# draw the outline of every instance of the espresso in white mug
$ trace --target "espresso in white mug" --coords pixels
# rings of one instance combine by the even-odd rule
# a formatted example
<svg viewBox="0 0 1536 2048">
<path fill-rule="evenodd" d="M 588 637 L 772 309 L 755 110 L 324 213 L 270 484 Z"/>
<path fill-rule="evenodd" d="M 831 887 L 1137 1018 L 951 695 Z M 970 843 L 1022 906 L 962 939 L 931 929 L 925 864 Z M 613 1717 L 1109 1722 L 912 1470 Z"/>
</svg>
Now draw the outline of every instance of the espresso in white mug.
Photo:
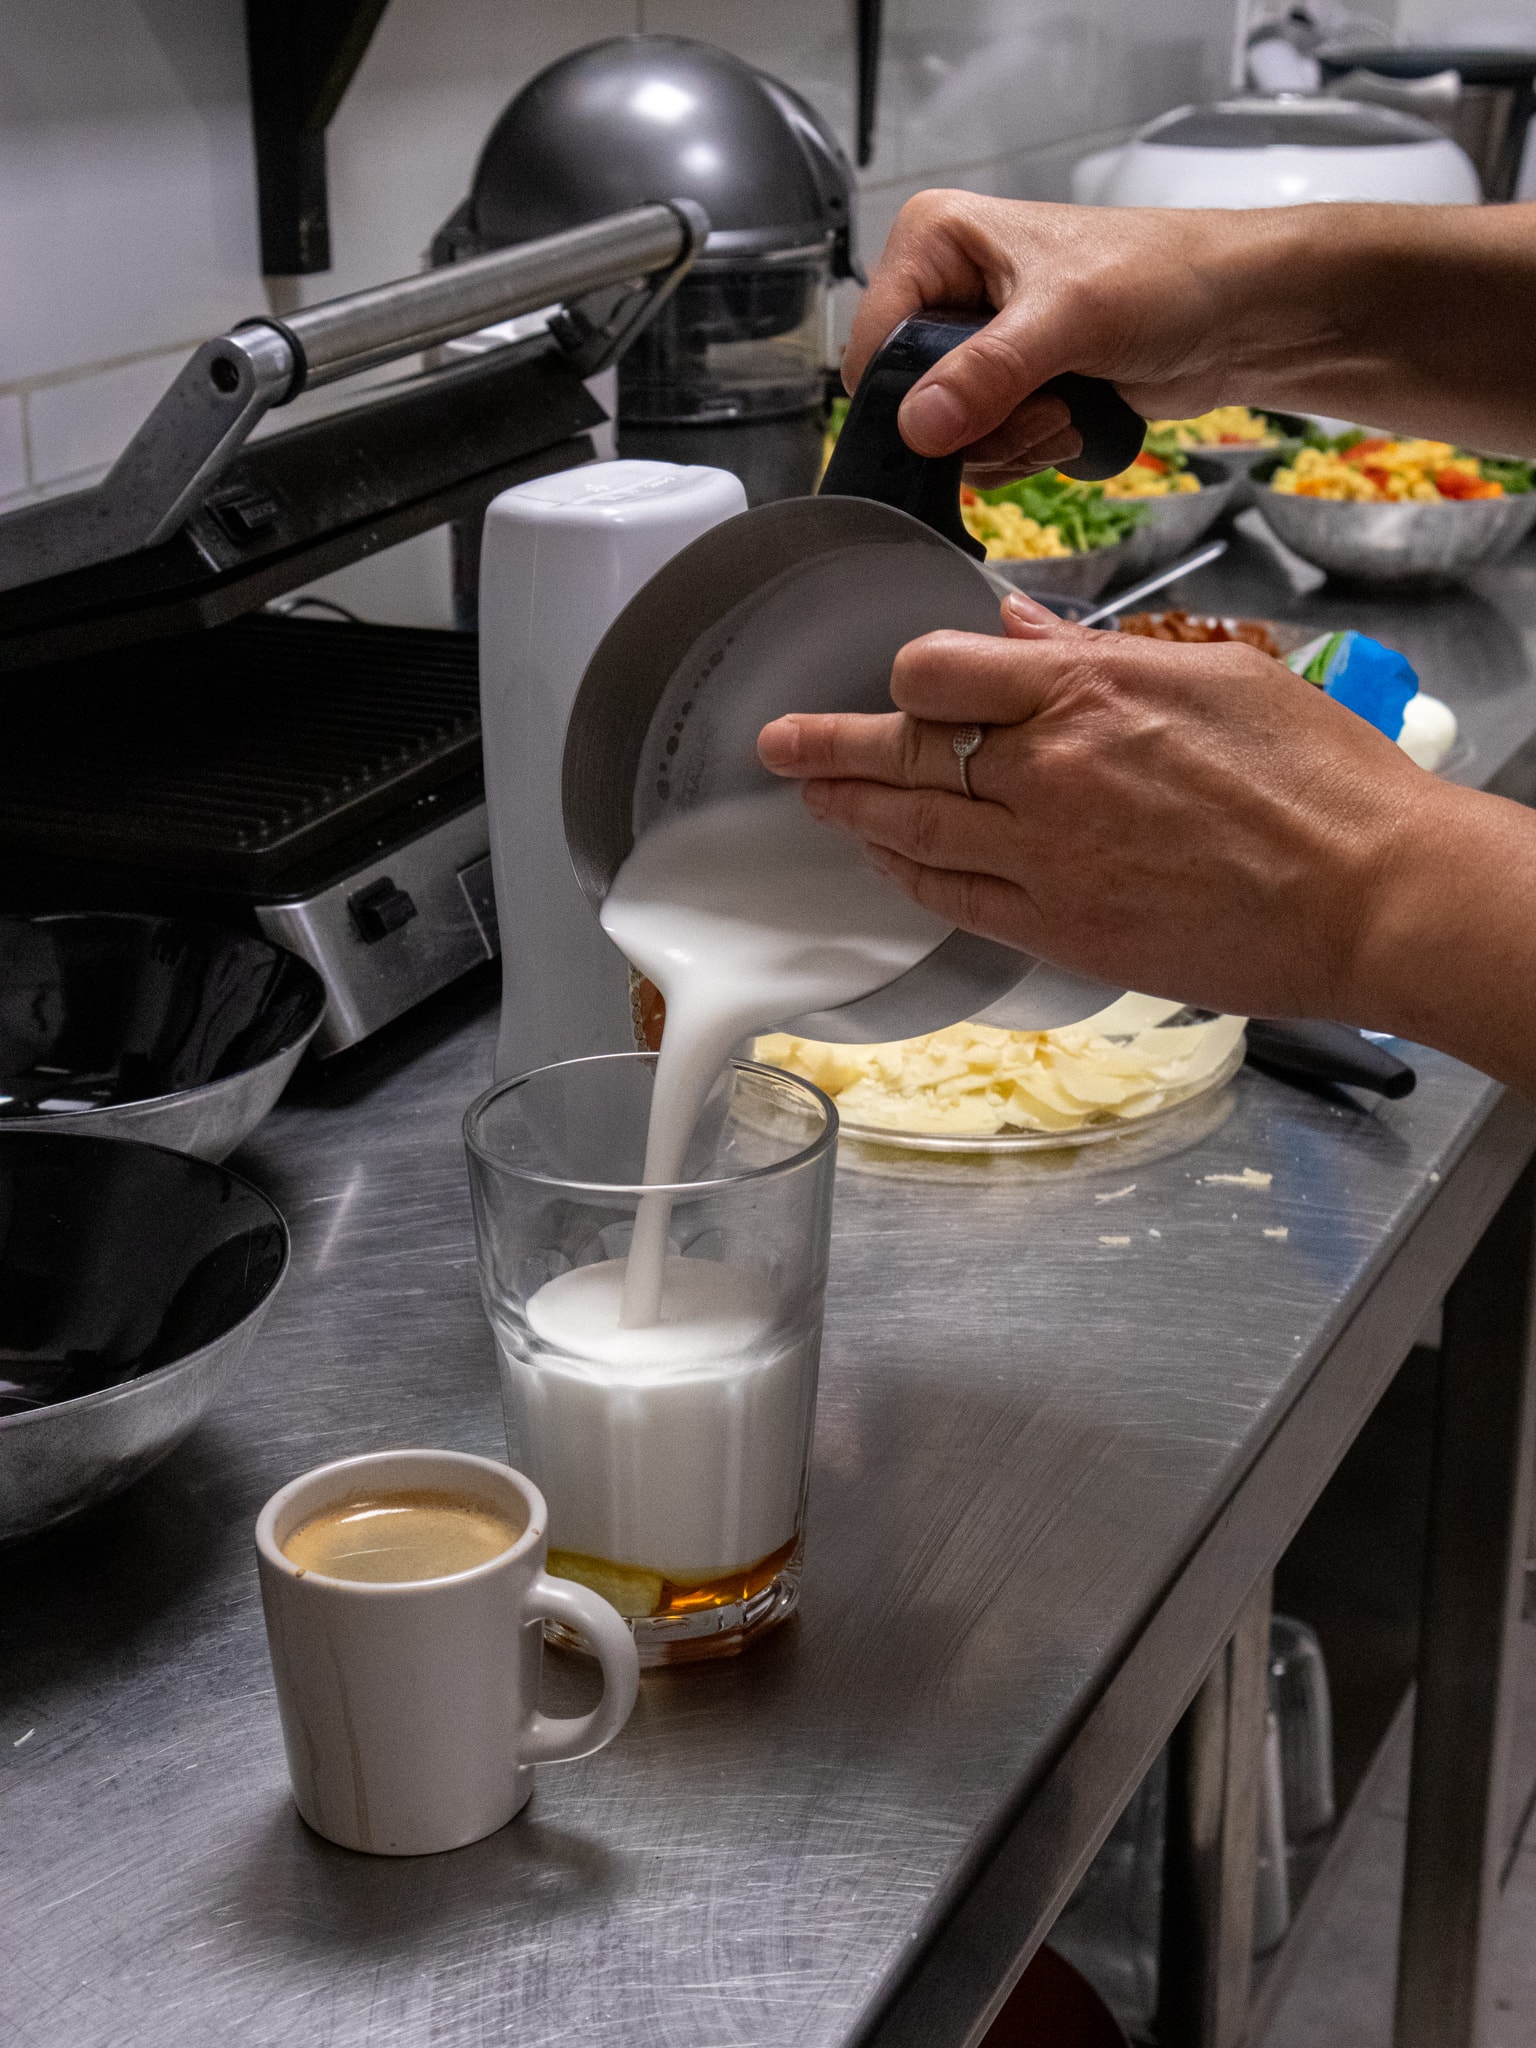
<svg viewBox="0 0 1536 2048">
<path fill-rule="evenodd" d="M 461 1846 L 503 1827 L 530 1797 L 534 1766 L 581 1757 L 613 1740 L 632 1711 L 639 1672 L 633 1637 L 614 1609 L 589 1589 L 546 1573 L 547 1515 L 542 1495 L 527 1478 L 493 1461 L 452 1452 L 397 1451 L 339 1461 L 289 1483 L 268 1502 L 255 1525 L 261 1588 L 294 1798 L 302 1817 L 318 1832 L 345 1847 L 380 1854 L 424 1854 Z M 545 1620 L 578 1630 L 599 1659 L 604 1687 L 599 1705 L 587 1716 L 546 1717 L 537 1706 Z"/>
<path fill-rule="evenodd" d="M 336 1579 L 367 1583 L 407 1583 L 449 1577 L 493 1560 L 512 1547 L 522 1530 L 471 1496 L 421 1488 L 384 1491 L 370 1489 L 322 1510 L 298 1525 L 282 1544 L 283 1555 L 302 1572 L 317 1571 Z"/>
</svg>

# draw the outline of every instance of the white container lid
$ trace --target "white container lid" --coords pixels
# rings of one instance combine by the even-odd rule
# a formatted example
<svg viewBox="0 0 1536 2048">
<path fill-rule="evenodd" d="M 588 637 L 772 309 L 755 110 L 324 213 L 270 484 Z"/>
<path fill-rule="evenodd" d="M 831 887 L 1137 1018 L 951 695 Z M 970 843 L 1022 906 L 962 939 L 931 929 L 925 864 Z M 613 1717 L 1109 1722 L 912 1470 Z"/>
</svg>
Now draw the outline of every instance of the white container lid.
<svg viewBox="0 0 1536 2048">
<path fill-rule="evenodd" d="M 1281 97 L 1233 100 L 1177 109 L 1150 124 L 1108 164 L 1098 157 L 1088 196 L 1100 204 L 1238 208 L 1337 201 L 1472 204 L 1481 202 L 1481 185 L 1470 158 L 1432 123 L 1396 109 L 1332 98 Z"/>
</svg>

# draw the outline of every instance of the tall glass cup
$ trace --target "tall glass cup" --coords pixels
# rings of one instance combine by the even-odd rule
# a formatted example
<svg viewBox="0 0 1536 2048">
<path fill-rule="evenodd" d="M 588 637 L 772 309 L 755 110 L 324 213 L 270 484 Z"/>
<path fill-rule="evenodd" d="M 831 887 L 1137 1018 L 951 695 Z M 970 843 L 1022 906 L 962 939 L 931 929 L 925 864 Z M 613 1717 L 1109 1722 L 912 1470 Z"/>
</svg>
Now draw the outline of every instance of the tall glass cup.
<svg viewBox="0 0 1536 2048">
<path fill-rule="evenodd" d="M 490 1089 L 464 1119 L 483 1298 L 497 1339 L 511 1460 L 544 1492 L 550 1518 L 548 1569 L 603 1593 L 631 1623 L 643 1665 L 733 1654 L 795 1609 L 829 1241 L 837 1120 L 831 1101 L 807 1082 L 752 1062 L 734 1061 L 704 1109 L 679 1184 L 660 1190 L 640 1185 L 655 1065 L 654 1055 L 636 1053 L 558 1063 Z M 670 1205 L 662 1320 L 644 1328 L 621 1327 L 619 1295 L 640 1201 Z M 548 1625 L 553 1640 L 573 1641 L 558 1623 Z"/>
</svg>

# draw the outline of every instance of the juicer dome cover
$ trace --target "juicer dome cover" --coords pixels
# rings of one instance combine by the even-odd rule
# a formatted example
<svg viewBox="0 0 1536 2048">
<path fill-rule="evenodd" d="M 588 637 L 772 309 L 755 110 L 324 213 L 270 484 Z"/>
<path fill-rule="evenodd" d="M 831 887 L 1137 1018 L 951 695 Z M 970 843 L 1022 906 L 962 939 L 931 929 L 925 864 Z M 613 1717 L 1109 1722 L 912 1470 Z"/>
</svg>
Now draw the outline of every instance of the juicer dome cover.
<svg viewBox="0 0 1536 2048">
<path fill-rule="evenodd" d="M 462 256 L 543 236 L 658 198 L 693 198 L 706 209 L 712 225 L 703 258 L 739 258 L 833 242 L 834 275 L 856 275 L 851 248 L 854 174 L 831 129 L 806 100 L 782 83 L 708 43 L 666 35 L 635 35 L 598 43 L 562 58 L 531 80 L 507 105 L 482 150 L 469 197 L 439 235 L 443 255 Z"/>
</svg>

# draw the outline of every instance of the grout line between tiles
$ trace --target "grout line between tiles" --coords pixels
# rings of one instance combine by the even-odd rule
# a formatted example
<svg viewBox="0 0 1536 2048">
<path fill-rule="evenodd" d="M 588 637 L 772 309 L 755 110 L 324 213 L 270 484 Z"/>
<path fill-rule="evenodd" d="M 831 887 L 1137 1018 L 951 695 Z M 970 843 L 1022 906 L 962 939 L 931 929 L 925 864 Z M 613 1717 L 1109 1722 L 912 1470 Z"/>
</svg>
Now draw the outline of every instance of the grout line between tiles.
<svg viewBox="0 0 1536 2048">
<path fill-rule="evenodd" d="M 200 335 L 194 339 L 170 342 L 128 354 L 15 379 L 0 383 L 0 396 L 18 394 L 25 398 L 29 393 L 66 385 L 169 356 L 183 356 L 200 347 L 207 336 Z"/>
<path fill-rule="evenodd" d="M 36 481 L 33 457 L 30 411 L 30 393 L 23 389 L 17 394 L 19 402 L 23 463 L 23 471 L 28 489 L 36 489 Z"/>
</svg>

